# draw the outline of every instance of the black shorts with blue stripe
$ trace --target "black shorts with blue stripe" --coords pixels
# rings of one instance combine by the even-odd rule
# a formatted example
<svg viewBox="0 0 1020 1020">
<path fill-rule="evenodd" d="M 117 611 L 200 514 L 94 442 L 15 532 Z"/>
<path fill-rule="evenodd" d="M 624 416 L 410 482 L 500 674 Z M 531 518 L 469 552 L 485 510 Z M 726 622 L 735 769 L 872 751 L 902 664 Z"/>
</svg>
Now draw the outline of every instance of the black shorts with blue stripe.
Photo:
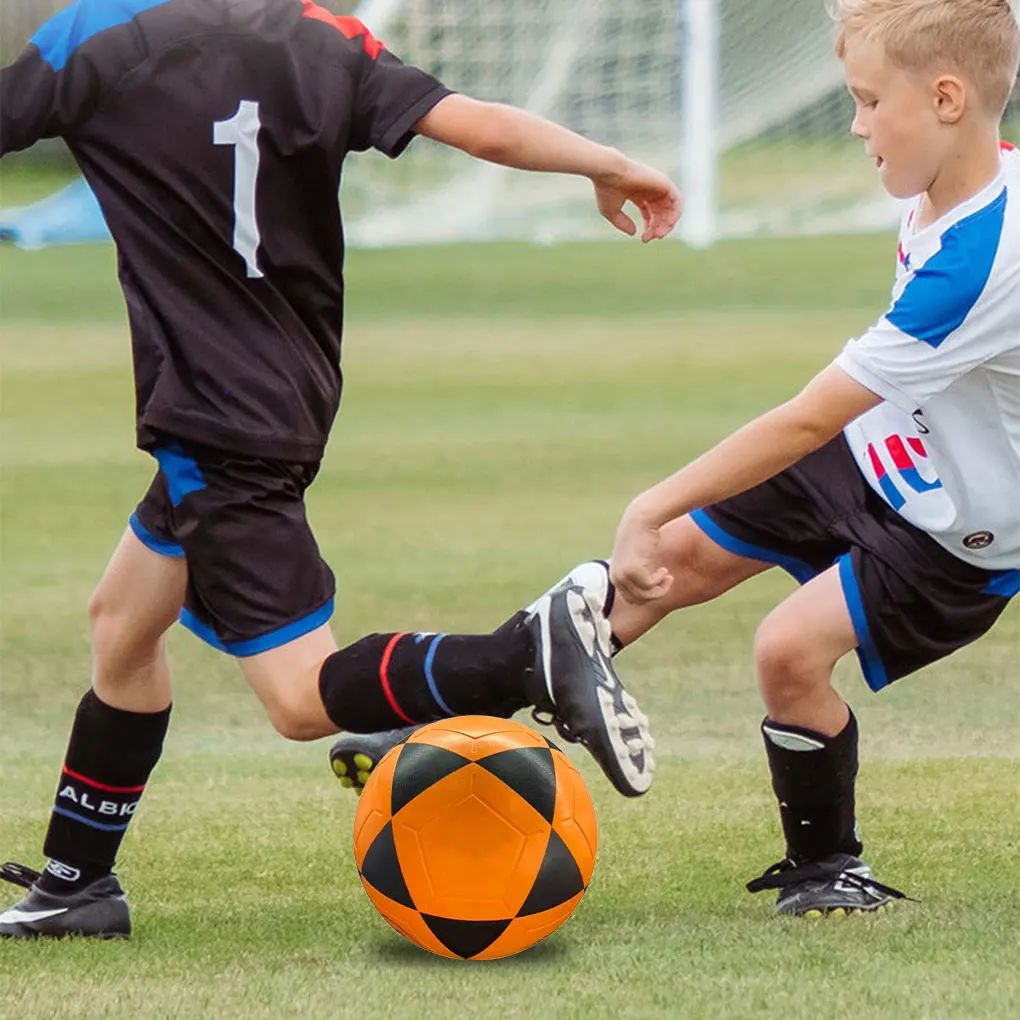
<svg viewBox="0 0 1020 1020">
<path fill-rule="evenodd" d="M 161 435 L 158 445 L 150 450 L 160 467 L 149 489 L 129 520 L 134 534 L 155 553 L 188 561 L 188 587 L 180 622 L 212 646 L 241 658 L 276 648 L 321 626 L 332 617 L 336 579 L 322 558 L 305 514 L 304 493 L 318 471 L 318 463 L 292 463 L 229 453 Z"/>
<path fill-rule="evenodd" d="M 867 483 L 842 435 L 791 468 L 751 490 L 693 513 L 692 520 L 717 544 L 736 554 L 782 566 L 802 584 L 836 564 L 859 643 L 857 651 L 867 684 L 875 691 L 963 647 L 986 633 L 1020 589 L 1020 570 L 990 572 L 961 561 L 893 510 Z"/>
</svg>

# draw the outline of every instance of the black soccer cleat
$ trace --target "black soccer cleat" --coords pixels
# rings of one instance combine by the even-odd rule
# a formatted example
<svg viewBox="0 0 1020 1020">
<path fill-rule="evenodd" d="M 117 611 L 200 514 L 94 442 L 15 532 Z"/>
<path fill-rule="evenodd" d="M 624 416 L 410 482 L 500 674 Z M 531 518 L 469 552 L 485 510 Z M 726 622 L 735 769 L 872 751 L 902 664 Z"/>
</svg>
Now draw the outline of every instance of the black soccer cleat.
<svg viewBox="0 0 1020 1020">
<path fill-rule="evenodd" d="M 775 913 L 794 916 L 814 917 L 876 912 L 885 908 L 895 899 L 910 899 L 905 894 L 872 878 L 870 868 L 856 857 L 848 854 L 834 854 L 822 860 L 796 863 L 786 859 L 772 866 L 762 875 L 747 884 L 748 891 L 754 893 L 769 889 L 778 889 Z"/>
<path fill-rule="evenodd" d="M 346 733 L 335 742 L 329 753 L 330 768 L 343 787 L 354 790 L 359 796 L 374 768 L 385 755 L 419 729 L 420 724 L 407 727 L 367 734 Z"/>
<path fill-rule="evenodd" d="M 0 878 L 30 889 L 26 897 L 0 914 L 0 938 L 58 938 L 74 936 L 102 939 L 129 938 L 131 931 L 130 912 L 124 891 L 115 875 L 111 873 L 94 881 L 75 893 L 65 896 L 58 896 L 43 891 L 34 884 L 40 873 L 9 861 L 0 868 Z"/>
<path fill-rule="evenodd" d="M 612 598 L 608 564 L 600 560 L 581 564 L 528 608 L 527 624 L 535 643 L 535 663 L 525 682 L 534 707 L 532 714 L 537 723 L 553 724 L 564 740 L 583 744 L 618 791 L 626 796 L 639 796 L 649 791 L 655 767 L 652 751 L 654 747 L 648 720 L 633 697 L 624 690 L 612 663 L 611 631 L 608 619 Z"/>
</svg>

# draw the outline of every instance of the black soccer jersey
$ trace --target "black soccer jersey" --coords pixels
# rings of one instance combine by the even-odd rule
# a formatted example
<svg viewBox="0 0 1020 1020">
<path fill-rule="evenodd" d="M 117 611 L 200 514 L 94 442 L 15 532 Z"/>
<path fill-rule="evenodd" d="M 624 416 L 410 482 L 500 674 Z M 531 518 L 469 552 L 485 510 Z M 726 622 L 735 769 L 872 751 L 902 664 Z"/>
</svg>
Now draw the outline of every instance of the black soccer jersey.
<svg viewBox="0 0 1020 1020">
<path fill-rule="evenodd" d="M 79 0 L 41 27 L 18 62 L 0 71 L 0 153 L 26 148 L 42 137 L 63 136 L 98 198 L 118 248 L 119 274 L 129 313 L 134 356 L 139 446 L 152 445 L 155 430 L 228 450 L 279 459 L 316 460 L 323 449 L 340 400 L 343 237 L 337 197 L 345 154 L 373 147 L 395 158 L 411 140 L 412 126 L 449 92 L 438 80 L 395 59 L 357 19 L 337 17 L 308 0 Z"/>
</svg>

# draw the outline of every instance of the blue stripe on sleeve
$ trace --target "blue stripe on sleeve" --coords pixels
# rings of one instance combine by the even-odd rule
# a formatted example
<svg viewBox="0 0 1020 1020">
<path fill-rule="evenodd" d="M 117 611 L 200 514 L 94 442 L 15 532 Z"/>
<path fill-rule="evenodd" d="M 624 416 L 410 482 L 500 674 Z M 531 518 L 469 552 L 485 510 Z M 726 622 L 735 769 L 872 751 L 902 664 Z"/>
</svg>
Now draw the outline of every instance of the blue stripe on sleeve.
<svg viewBox="0 0 1020 1020">
<path fill-rule="evenodd" d="M 886 317 L 891 324 L 905 334 L 936 348 L 964 322 L 985 289 L 998 252 L 1004 224 L 1008 193 L 1005 187 L 998 197 L 986 206 L 950 227 L 943 236 L 941 249 L 917 270 Z"/>
<path fill-rule="evenodd" d="M 166 3 L 171 0 L 79 0 L 77 2 L 59 12 L 42 26 L 31 39 L 46 62 L 57 72 L 65 66 L 75 50 L 90 38 L 106 30 L 130 22 L 138 13 Z"/>
</svg>

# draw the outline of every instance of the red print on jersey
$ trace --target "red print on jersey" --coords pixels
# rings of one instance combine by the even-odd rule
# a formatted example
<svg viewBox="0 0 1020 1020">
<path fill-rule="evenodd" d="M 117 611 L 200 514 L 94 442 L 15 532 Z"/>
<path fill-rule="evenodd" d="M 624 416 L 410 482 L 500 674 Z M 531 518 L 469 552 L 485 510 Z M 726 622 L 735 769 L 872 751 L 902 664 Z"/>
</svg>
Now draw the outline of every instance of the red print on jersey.
<svg viewBox="0 0 1020 1020">
<path fill-rule="evenodd" d="M 335 16 L 328 10 L 309 0 L 301 0 L 304 7 L 304 17 L 322 21 L 332 25 L 347 39 L 353 39 L 361 37 L 365 52 L 374 60 L 378 58 L 380 52 L 384 49 L 384 45 L 372 35 L 368 28 L 359 19 L 348 16 Z"/>
<path fill-rule="evenodd" d="M 1002 150 L 1007 151 L 1015 151 L 1016 147 L 1012 144 L 1006 141 L 1001 141 L 1001 146 Z"/>
</svg>

